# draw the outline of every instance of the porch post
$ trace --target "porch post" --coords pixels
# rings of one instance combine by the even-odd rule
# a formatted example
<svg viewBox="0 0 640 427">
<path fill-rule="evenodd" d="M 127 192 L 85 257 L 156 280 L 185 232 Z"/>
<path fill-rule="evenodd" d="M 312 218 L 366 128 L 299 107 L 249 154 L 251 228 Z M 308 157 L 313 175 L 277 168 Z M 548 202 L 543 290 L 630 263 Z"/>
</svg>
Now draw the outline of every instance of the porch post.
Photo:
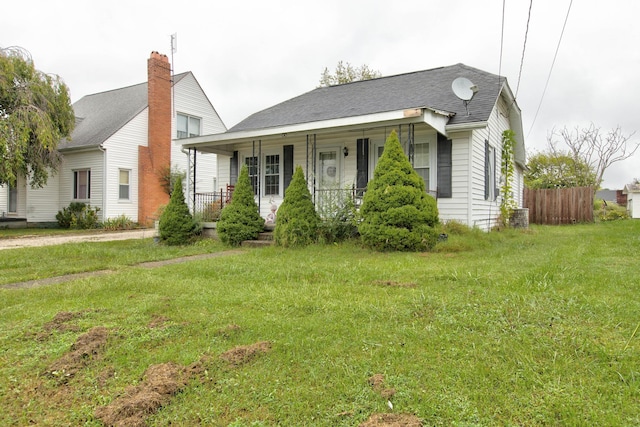
<svg viewBox="0 0 640 427">
<path fill-rule="evenodd" d="M 258 196 L 258 205 L 259 211 L 260 213 L 261 203 L 261 173 L 262 157 L 261 142 L 261 138 L 258 142 L 258 167 L 257 174 Z"/>
<path fill-rule="evenodd" d="M 411 165 L 414 166 L 415 143 L 414 136 L 414 125 L 412 122 L 410 125 L 409 123 L 408 136 L 408 157 Z"/>
<path fill-rule="evenodd" d="M 193 169 L 191 187 L 192 196 L 193 204 L 193 213 L 195 213 L 196 205 L 196 178 L 197 156 L 197 149 L 196 151 L 194 147 L 193 152 Z"/>
</svg>

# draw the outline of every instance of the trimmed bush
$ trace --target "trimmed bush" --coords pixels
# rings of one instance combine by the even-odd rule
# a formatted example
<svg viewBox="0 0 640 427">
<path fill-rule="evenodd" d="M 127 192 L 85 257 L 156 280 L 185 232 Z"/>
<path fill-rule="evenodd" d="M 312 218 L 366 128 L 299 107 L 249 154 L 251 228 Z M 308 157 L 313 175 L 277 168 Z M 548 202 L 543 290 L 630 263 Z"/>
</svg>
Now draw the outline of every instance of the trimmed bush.
<svg viewBox="0 0 640 427">
<path fill-rule="evenodd" d="M 56 215 L 56 219 L 60 228 L 75 229 L 92 229 L 97 228 L 99 224 L 98 219 L 98 213 L 101 209 L 97 207 L 93 208 L 88 204 L 81 202 L 72 202 L 69 206 L 60 211 Z"/>
<path fill-rule="evenodd" d="M 185 201 L 182 186 L 182 178 L 177 178 L 174 186 L 169 203 L 164 209 L 159 220 L 159 236 L 160 242 L 170 245 L 184 245 L 192 242 L 198 231 L 198 227 L 191 214 Z"/>
<path fill-rule="evenodd" d="M 403 151 L 395 131 L 392 131 L 386 141 L 383 153 L 374 172 L 374 178 L 369 182 L 360 212 L 361 222 L 358 227 L 363 243 L 371 249 L 382 251 L 424 251 L 433 248 L 437 242 L 438 234 L 434 228 L 438 223 L 438 211 L 435 199 L 426 193 L 424 182 L 412 167 Z"/>
<path fill-rule="evenodd" d="M 274 233 L 274 239 L 277 245 L 287 247 L 305 246 L 317 242 L 320 219 L 316 211 L 301 167 L 297 166 L 290 183 L 286 190 L 284 199 L 278 210 L 277 218 Z"/>
<path fill-rule="evenodd" d="M 260 216 L 258 207 L 254 199 L 254 194 L 246 165 L 243 165 L 230 202 L 222 210 L 220 214 L 220 218 L 217 224 L 217 231 L 219 239 L 225 244 L 233 246 L 239 246 L 242 241 L 256 239 L 258 235 L 264 228 L 264 221 Z"/>
</svg>

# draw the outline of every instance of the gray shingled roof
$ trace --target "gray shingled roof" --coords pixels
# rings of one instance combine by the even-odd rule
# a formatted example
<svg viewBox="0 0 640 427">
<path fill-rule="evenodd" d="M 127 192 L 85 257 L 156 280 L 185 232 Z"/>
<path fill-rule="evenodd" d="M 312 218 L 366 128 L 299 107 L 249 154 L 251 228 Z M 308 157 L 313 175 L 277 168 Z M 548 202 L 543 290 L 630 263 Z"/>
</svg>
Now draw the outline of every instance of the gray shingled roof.
<svg viewBox="0 0 640 427">
<path fill-rule="evenodd" d="M 498 97 L 505 79 L 496 75 L 461 64 L 456 65 L 334 86 L 319 88 L 256 113 L 231 128 L 228 132 L 246 131 L 366 115 L 370 114 L 416 108 L 429 108 L 456 114 L 449 120 L 449 124 L 460 124 L 487 121 Z M 478 87 L 478 91 L 470 103 L 468 116 L 463 102 L 455 96 L 450 85 L 458 77 L 466 77 Z"/>
<path fill-rule="evenodd" d="M 100 145 L 147 107 L 148 103 L 147 82 L 139 84 L 85 96 L 73 104 L 74 111 L 76 118 L 76 125 L 69 140 L 61 142 L 58 147 L 61 150 L 95 147 Z M 174 84 L 186 76 L 190 72 L 174 75 Z"/>
</svg>

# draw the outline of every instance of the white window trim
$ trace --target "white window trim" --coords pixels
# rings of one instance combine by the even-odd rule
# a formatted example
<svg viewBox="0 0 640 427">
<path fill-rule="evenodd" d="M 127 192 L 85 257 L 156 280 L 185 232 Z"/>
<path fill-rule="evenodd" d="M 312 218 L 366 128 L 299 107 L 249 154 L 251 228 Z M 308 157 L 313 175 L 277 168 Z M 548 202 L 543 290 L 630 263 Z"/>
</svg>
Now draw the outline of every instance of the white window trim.
<svg viewBox="0 0 640 427">
<path fill-rule="evenodd" d="M 91 198 L 91 168 L 83 168 L 79 169 L 74 169 L 72 179 L 72 201 L 89 201 Z M 88 172 L 87 179 L 87 198 L 75 197 L 79 192 L 78 181 L 76 177 L 79 172 Z"/>
<path fill-rule="evenodd" d="M 256 154 L 255 156 L 248 152 L 241 155 L 242 162 L 240 163 L 240 167 L 246 164 L 246 160 L 250 158 L 255 157 L 259 159 L 258 167 L 259 181 L 259 195 L 262 197 L 272 197 L 279 198 L 283 197 L 284 193 L 283 183 L 284 179 L 283 166 L 284 157 L 282 151 L 277 149 L 268 149 L 261 153 L 262 157 L 261 158 Z M 266 182 L 265 178 L 266 162 L 266 157 L 272 155 L 279 155 L 279 181 L 278 194 L 266 195 L 266 188 L 265 186 Z"/>
<path fill-rule="evenodd" d="M 176 115 L 176 139 L 181 139 L 188 138 L 194 136 L 198 136 L 202 135 L 202 121 L 203 121 L 202 117 L 196 116 L 194 115 L 181 112 L 177 112 Z M 178 126 L 178 116 L 182 116 L 187 118 L 187 136 L 181 138 L 178 134 L 179 131 Z M 188 135 L 191 133 L 189 127 L 189 123 L 191 118 L 196 119 L 199 121 L 199 128 L 197 134 L 198 135 Z"/>
<path fill-rule="evenodd" d="M 131 200 L 131 169 L 119 168 L 118 171 L 118 201 L 121 202 L 130 202 Z M 120 178 L 120 173 L 123 172 L 127 172 L 128 174 L 128 184 L 126 184 L 128 187 L 128 197 L 126 198 L 121 198 L 120 195 L 120 188 L 122 184 L 121 185 Z"/>
</svg>

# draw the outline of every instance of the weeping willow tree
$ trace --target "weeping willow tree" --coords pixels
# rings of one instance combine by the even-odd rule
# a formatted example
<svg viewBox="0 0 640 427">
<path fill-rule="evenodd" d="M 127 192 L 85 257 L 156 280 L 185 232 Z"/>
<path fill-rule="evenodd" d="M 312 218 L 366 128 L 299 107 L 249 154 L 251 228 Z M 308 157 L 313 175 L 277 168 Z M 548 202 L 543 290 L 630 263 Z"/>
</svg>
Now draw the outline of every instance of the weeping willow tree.
<svg viewBox="0 0 640 427">
<path fill-rule="evenodd" d="M 47 181 L 50 172 L 56 172 L 60 164 L 61 157 L 57 150 L 58 142 L 62 139 L 70 136 L 75 122 L 73 109 L 70 100 L 68 88 L 58 76 L 47 74 L 36 69 L 29 53 L 20 47 L 0 48 L 0 184 L 16 185 L 17 176 L 25 176 L 32 187 L 42 187 Z"/>
</svg>

